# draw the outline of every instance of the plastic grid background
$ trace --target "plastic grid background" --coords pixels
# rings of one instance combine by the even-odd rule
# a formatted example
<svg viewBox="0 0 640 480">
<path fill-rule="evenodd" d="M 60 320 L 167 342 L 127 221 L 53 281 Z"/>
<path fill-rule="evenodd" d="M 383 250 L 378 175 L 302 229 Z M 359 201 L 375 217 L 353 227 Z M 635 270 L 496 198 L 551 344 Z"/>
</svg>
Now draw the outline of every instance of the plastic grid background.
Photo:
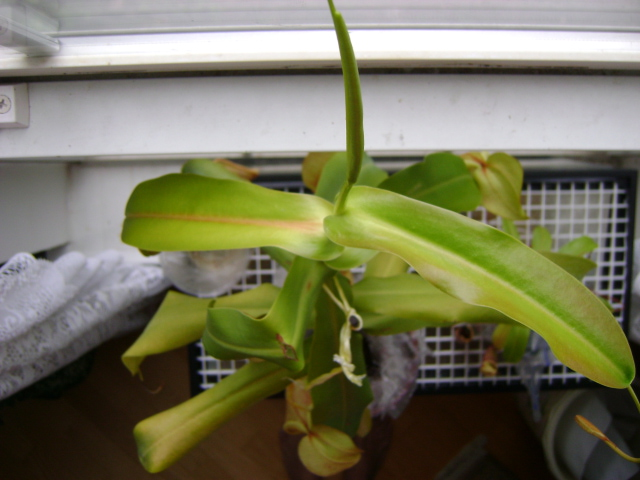
<svg viewBox="0 0 640 480">
<path fill-rule="evenodd" d="M 587 286 L 612 304 L 616 318 L 625 326 L 626 320 L 632 253 L 635 183 L 631 177 L 592 174 L 580 172 L 571 175 L 539 174 L 527 179 L 523 189 L 522 201 L 529 220 L 515 222 L 523 241 L 529 243 L 536 225 L 544 226 L 552 233 L 555 250 L 574 238 L 588 234 L 599 246 L 589 257 L 598 264 L 598 268 L 586 276 L 584 281 Z M 490 344 L 491 326 L 476 326 L 474 338 L 468 344 L 457 341 L 452 328 L 429 328 L 424 331 L 428 354 L 419 372 L 417 393 L 461 391 L 491 389 L 523 389 L 517 365 L 499 362 L 497 374 L 492 377 L 483 377 L 479 371 L 485 350 Z M 220 361 L 207 355 L 198 341 L 190 347 L 190 366 L 194 393 L 211 387 L 222 378 L 233 373 L 245 361 Z M 242 279 L 229 293 L 234 293 L 250 289 L 262 283 L 281 280 L 285 272 L 257 248 Z M 541 372 L 541 388 L 575 387 L 587 383 L 586 379 L 555 360 Z M 500 228 L 500 221 L 483 208 L 467 214 L 475 219 Z M 265 186 L 290 191 L 301 191 L 301 183 L 297 181 L 264 182 Z"/>
</svg>

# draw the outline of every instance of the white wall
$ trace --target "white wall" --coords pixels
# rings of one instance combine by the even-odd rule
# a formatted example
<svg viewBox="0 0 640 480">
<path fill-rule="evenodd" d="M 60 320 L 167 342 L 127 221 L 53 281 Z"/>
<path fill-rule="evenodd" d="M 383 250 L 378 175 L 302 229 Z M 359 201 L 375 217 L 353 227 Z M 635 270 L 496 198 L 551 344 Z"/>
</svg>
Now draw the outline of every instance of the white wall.
<svg viewBox="0 0 640 480">
<path fill-rule="evenodd" d="M 222 155 L 299 156 L 311 150 L 342 150 L 345 144 L 342 78 L 337 75 L 291 75 L 49 82 L 33 83 L 29 86 L 31 121 L 29 128 L 0 130 L 0 160 L 91 160 L 133 158 L 167 158 Z M 546 151 L 640 152 L 640 137 L 637 133 L 637 113 L 640 109 L 640 76 L 507 75 L 408 75 L 363 75 L 362 82 L 365 112 L 366 149 L 373 154 L 418 154 L 435 150 L 471 150 Z"/>
<path fill-rule="evenodd" d="M 4 262 L 18 252 L 37 252 L 61 246 L 70 240 L 69 221 L 66 202 L 68 182 L 66 165 L 62 164 L 0 164 L 0 262 Z"/>
<path fill-rule="evenodd" d="M 112 163 L 87 163 L 70 166 L 69 183 L 67 194 L 70 241 L 65 250 L 76 250 L 91 256 L 108 249 L 119 250 L 127 260 L 140 261 L 144 259 L 137 249 L 124 244 L 120 241 L 120 236 L 126 203 L 135 186 L 142 181 L 169 173 L 180 172 L 181 163 L 169 162 L 132 164 L 117 162 Z"/>
<path fill-rule="evenodd" d="M 0 129 L 1 257 L 18 250 L 36 251 L 69 242 L 68 249 L 76 249 L 90 255 L 108 248 L 117 248 L 136 258 L 138 252 L 122 245 L 119 238 L 125 203 L 134 186 L 144 179 L 179 170 L 181 159 L 205 156 L 301 157 L 311 150 L 344 150 L 344 108 L 340 75 L 293 75 L 289 76 L 258 76 L 38 82 L 29 84 L 31 123 L 27 129 Z M 637 119 L 640 108 L 640 76 L 509 75 L 435 75 L 409 74 L 405 75 L 364 75 L 362 79 L 365 113 L 366 149 L 375 156 L 420 155 L 433 150 L 503 150 L 515 154 L 525 151 L 539 154 L 585 152 L 605 156 L 611 152 L 627 159 L 627 165 L 636 167 L 640 144 Z M 61 160 L 74 162 L 63 166 Z M 125 159 L 148 160 L 132 162 Z"/>
</svg>

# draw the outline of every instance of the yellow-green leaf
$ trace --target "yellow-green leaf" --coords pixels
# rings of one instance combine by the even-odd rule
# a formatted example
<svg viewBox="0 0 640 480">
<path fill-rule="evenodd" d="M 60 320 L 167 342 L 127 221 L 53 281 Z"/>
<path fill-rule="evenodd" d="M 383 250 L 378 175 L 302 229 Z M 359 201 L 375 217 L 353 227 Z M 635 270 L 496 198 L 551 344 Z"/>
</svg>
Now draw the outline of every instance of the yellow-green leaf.
<svg viewBox="0 0 640 480">
<path fill-rule="evenodd" d="M 576 256 L 582 256 L 587 254 L 591 252 L 597 248 L 598 244 L 591 238 L 587 236 L 582 236 L 577 238 L 570 241 L 561 247 L 558 251 L 560 253 Z"/>
<path fill-rule="evenodd" d="M 349 270 L 364 264 L 377 255 L 378 252 L 374 250 L 345 247 L 344 251 L 336 258 L 325 262 L 326 265 L 333 269 L 338 271 Z"/>
<path fill-rule="evenodd" d="M 334 210 L 332 204 L 316 196 L 281 192 L 246 182 L 219 179 L 190 174 L 171 174 L 138 184 L 128 201 L 122 235 L 123 242 L 143 249 L 157 251 L 177 251 L 216 250 L 273 246 L 282 248 L 304 257 L 320 260 L 330 260 L 337 257 L 343 249 L 328 240 L 323 231 L 323 218 Z"/>
<path fill-rule="evenodd" d="M 569 367 L 606 386 L 623 388 L 629 385 L 635 374 L 635 367 L 628 342 L 619 324 L 606 307 L 582 283 L 559 267 L 506 233 L 455 213 L 382 190 L 368 187 L 353 187 L 343 214 L 325 218 L 325 228 L 329 238 L 341 245 L 361 248 L 380 249 L 400 256 L 426 279 L 446 292 L 468 303 L 494 308 L 535 331 L 545 338 L 557 357 Z"/>
<path fill-rule="evenodd" d="M 528 218 L 522 208 L 520 198 L 523 180 L 523 170 L 519 162 L 513 157 L 505 153 L 495 153 L 490 155 L 486 152 L 474 152 L 462 155 L 482 194 L 482 204 L 489 211 L 504 218 L 515 220 Z"/>
<path fill-rule="evenodd" d="M 249 315 L 261 316 L 265 314 L 271 306 L 280 290 L 275 286 L 265 283 L 251 290 L 213 300 L 205 298 L 198 298 L 174 291 L 168 292 L 160 307 L 141 334 L 134 343 L 122 356 L 122 361 L 132 374 L 142 376 L 139 366 L 147 356 L 166 352 L 189 344 L 200 339 L 204 331 L 207 317 L 207 309 L 214 306 L 218 307 L 237 308 Z"/>
<path fill-rule="evenodd" d="M 325 279 L 334 273 L 322 263 L 296 256 L 283 286 L 268 313 L 263 317 L 250 316 L 239 310 L 230 308 L 209 308 L 205 331 L 202 338 L 204 347 L 209 354 L 220 359 L 239 359 L 255 357 L 270 361 L 297 372 L 305 366 L 304 338 L 307 331 L 313 324 L 316 301 Z"/>
<path fill-rule="evenodd" d="M 147 356 L 166 352 L 193 342 L 200 338 L 205 327 L 207 307 L 212 303 L 211 299 L 194 297 L 174 291 L 169 291 L 159 308 L 142 333 L 128 350 L 122 356 L 122 361 L 132 374 L 142 376 L 139 366 Z"/>
<path fill-rule="evenodd" d="M 545 228 L 537 225 L 534 229 L 532 238 L 531 247 L 535 250 L 540 252 L 551 251 L 553 246 L 553 240 L 550 232 Z"/>
<path fill-rule="evenodd" d="M 213 387 L 172 408 L 145 419 L 135 426 L 134 435 L 138 448 L 138 455 L 143 466 L 151 473 L 160 472 L 174 463 L 201 441 L 227 421 L 262 399 L 282 391 L 291 382 L 292 372 L 269 362 L 251 363 L 241 367 L 238 371 L 222 380 Z"/>
<path fill-rule="evenodd" d="M 323 170 L 326 164 L 337 152 L 310 152 L 304 159 L 302 163 L 302 179 L 305 186 L 313 192 L 316 192 Z"/>
<path fill-rule="evenodd" d="M 348 157 L 346 152 L 336 152 L 324 165 L 317 186 L 315 194 L 331 202 L 335 201 L 337 195 L 343 185 L 347 180 L 349 172 Z M 355 184 L 361 185 L 376 186 L 388 177 L 388 173 L 376 166 L 372 159 L 367 155 L 363 153 L 361 168 L 357 177 Z"/>
<path fill-rule="evenodd" d="M 530 335 L 530 329 L 520 325 L 499 324 L 495 329 L 492 336 L 492 343 L 497 349 L 502 350 L 502 357 L 505 362 L 516 363 L 520 361 L 525 353 L 527 348 Z"/>
<path fill-rule="evenodd" d="M 299 444 L 298 451 L 299 457 L 305 467 L 311 472 L 317 475 L 324 476 L 334 475 L 355 465 L 360 460 L 362 452 L 354 443 L 351 437 L 337 429 L 323 425 L 315 425 L 309 434 L 304 437 Z"/>
<path fill-rule="evenodd" d="M 409 268 L 408 264 L 398 256 L 384 252 L 378 252 L 366 265 L 364 276 L 365 278 L 374 277 L 390 277 L 402 274 L 407 272 Z"/>
<path fill-rule="evenodd" d="M 510 318 L 494 309 L 468 304 L 447 294 L 416 274 L 402 274 L 385 278 L 367 277 L 353 286 L 354 298 L 354 308 L 361 314 L 364 324 L 364 329 L 367 333 L 377 335 L 389 335 L 414 330 L 425 327 L 450 326 L 460 323 L 514 323 Z"/>
<path fill-rule="evenodd" d="M 502 222 L 502 228 L 504 232 L 519 240 L 521 240 L 520 234 L 516 225 L 514 221 L 503 217 Z"/>
<path fill-rule="evenodd" d="M 597 267 L 596 263 L 586 258 L 555 252 L 544 251 L 540 254 L 550 260 L 579 280 L 582 280 L 585 275 Z"/>
<path fill-rule="evenodd" d="M 410 166 L 394 174 L 379 185 L 382 188 L 419 200 L 451 210 L 459 212 L 476 210 L 481 200 L 481 194 L 472 176 L 467 169 L 464 162 L 459 156 L 446 152 L 442 152 L 426 156 L 423 161 Z"/>
</svg>

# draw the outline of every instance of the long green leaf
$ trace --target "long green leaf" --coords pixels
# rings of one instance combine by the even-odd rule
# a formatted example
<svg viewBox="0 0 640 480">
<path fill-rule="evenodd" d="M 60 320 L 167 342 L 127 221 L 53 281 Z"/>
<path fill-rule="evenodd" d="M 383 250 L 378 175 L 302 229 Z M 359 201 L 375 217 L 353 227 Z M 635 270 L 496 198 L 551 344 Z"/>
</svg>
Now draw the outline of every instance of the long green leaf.
<svg viewBox="0 0 640 480">
<path fill-rule="evenodd" d="M 569 255 L 580 256 L 586 255 L 596 249 L 598 245 L 593 239 L 587 236 L 582 236 L 572 240 L 561 247 L 557 252 Z"/>
<path fill-rule="evenodd" d="M 522 241 L 519 231 L 513 220 L 502 218 L 502 228 L 504 232 L 517 239 L 518 240 Z"/>
<path fill-rule="evenodd" d="M 556 252 L 543 251 L 539 253 L 557 265 L 561 267 L 566 271 L 579 280 L 582 280 L 585 275 L 597 267 L 596 263 L 589 259 L 577 256 Z"/>
<path fill-rule="evenodd" d="M 333 211 L 333 205 L 316 196 L 280 192 L 246 182 L 219 179 L 190 174 L 170 174 L 138 185 L 132 194 L 127 205 L 122 237 L 124 242 L 142 249 L 154 251 L 177 251 L 212 250 L 276 246 L 305 257 L 320 260 L 329 260 L 338 256 L 343 249 L 328 240 L 323 231 L 322 219 Z"/>
<path fill-rule="evenodd" d="M 531 331 L 527 328 L 520 325 L 515 325 L 499 324 L 493 332 L 492 338 L 493 344 L 497 349 L 502 350 L 502 358 L 505 362 L 516 363 L 520 361 L 526 352 Z"/>
<path fill-rule="evenodd" d="M 206 328 L 202 339 L 204 347 L 209 354 L 220 359 L 238 359 L 255 357 L 274 362 L 293 371 L 299 371 L 305 366 L 304 338 L 307 331 L 312 325 L 317 298 L 325 279 L 334 273 L 320 262 L 297 257 L 293 263 L 283 286 L 267 315 L 260 318 L 253 317 L 235 309 L 227 308 L 215 308 L 209 309 Z"/>
<path fill-rule="evenodd" d="M 286 270 L 290 270 L 292 264 L 296 256 L 290 252 L 276 247 L 263 247 L 262 251 L 268 255 L 277 263 Z"/>
<path fill-rule="evenodd" d="M 538 226 L 534 228 L 531 243 L 531 248 L 539 252 L 551 251 L 553 246 L 553 239 L 549 230 L 542 226 Z"/>
<path fill-rule="evenodd" d="M 269 283 L 263 283 L 252 289 L 230 295 L 222 296 L 214 299 L 209 308 L 232 308 L 237 309 L 248 315 L 259 317 L 266 315 L 279 295 L 280 289 L 274 285 Z"/>
<path fill-rule="evenodd" d="M 132 374 L 141 376 L 140 365 L 147 356 L 166 352 L 188 344 L 199 339 L 204 331 L 206 319 L 206 310 L 213 300 L 206 298 L 199 298 L 173 291 L 169 291 L 154 316 L 147 325 L 145 329 L 130 348 L 122 356 L 122 361 Z"/>
<path fill-rule="evenodd" d="M 481 194 L 473 178 L 466 167 L 464 161 L 459 156 L 445 152 L 428 155 L 423 161 L 399 171 L 380 184 L 380 188 L 392 191 L 425 202 L 458 212 L 471 211 L 479 206 L 481 199 Z"/>
<path fill-rule="evenodd" d="M 246 314 L 260 316 L 268 312 L 279 291 L 278 287 L 265 283 L 251 290 L 220 298 L 216 300 L 195 297 L 174 291 L 168 292 L 160 307 L 141 334 L 134 343 L 122 356 L 122 361 L 132 374 L 142 376 L 139 366 L 147 356 L 163 353 L 189 344 L 201 338 L 205 328 L 208 308 L 215 306 L 240 309 Z"/>
<path fill-rule="evenodd" d="M 342 254 L 335 259 L 325 262 L 326 265 L 335 270 L 342 271 L 349 270 L 364 264 L 377 255 L 378 252 L 373 250 L 348 247 L 346 247 Z"/>
<path fill-rule="evenodd" d="M 559 359 L 569 367 L 604 385 L 619 388 L 627 387 L 634 377 L 635 369 L 629 346 L 621 327 L 603 304 L 580 282 L 569 274 L 514 238 L 496 229 L 451 212 L 389 192 L 369 187 L 353 187 L 344 214 L 327 217 L 325 226 L 328 236 L 335 242 L 346 246 L 384 250 L 402 257 L 425 278 L 446 292 L 468 303 L 495 308 L 543 336 Z"/>
<path fill-rule="evenodd" d="M 364 278 L 375 277 L 390 277 L 406 273 L 410 267 L 400 258 L 386 252 L 377 252 L 379 253 L 366 264 L 366 269 L 364 273 Z"/>
<path fill-rule="evenodd" d="M 460 323 L 513 323 L 511 319 L 495 309 L 465 303 L 445 293 L 416 274 L 403 274 L 385 278 L 367 277 L 353 286 L 354 298 L 353 306 L 363 316 L 364 330 L 368 333 L 378 335 L 389 335 L 414 330 L 425 327 L 450 326 Z"/>
<path fill-rule="evenodd" d="M 321 175 L 326 164 L 337 152 L 311 152 L 303 159 L 301 175 L 304 185 L 313 192 L 316 192 Z"/>
<path fill-rule="evenodd" d="M 214 387 L 172 408 L 141 421 L 134 430 L 140 461 L 147 470 L 152 473 L 160 472 L 174 463 L 198 443 L 226 422 L 260 400 L 277 393 L 284 389 L 294 377 L 290 371 L 269 362 L 252 363 L 244 366 L 232 375 L 225 378 Z"/>
</svg>

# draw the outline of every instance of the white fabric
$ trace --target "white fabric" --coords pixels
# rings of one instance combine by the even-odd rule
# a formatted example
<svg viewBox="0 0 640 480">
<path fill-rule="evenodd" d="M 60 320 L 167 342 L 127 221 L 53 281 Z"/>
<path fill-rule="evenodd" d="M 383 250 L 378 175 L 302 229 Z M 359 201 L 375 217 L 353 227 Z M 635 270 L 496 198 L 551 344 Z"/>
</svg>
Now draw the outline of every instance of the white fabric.
<svg viewBox="0 0 640 480">
<path fill-rule="evenodd" d="M 36 259 L 30 254 L 20 253 L 11 258 L 0 270 L 0 399 L 5 398 L 56 371 L 108 339 L 142 327 L 149 319 L 142 309 L 151 298 L 171 285 L 157 265 L 126 264 L 119 252 L 107 251 L 89 259 L 77 252 L 67 253 L 54 262 Z"/>
</svg>

